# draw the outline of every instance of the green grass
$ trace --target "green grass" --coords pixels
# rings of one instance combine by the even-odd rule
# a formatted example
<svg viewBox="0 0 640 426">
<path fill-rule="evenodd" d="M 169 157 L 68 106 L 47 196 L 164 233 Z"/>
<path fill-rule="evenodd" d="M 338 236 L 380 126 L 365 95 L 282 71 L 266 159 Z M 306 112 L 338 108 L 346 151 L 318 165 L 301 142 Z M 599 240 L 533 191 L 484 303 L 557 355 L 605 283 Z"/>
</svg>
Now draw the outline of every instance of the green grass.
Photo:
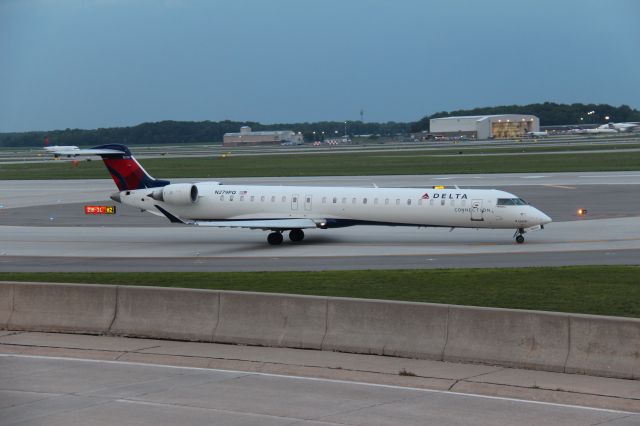
<svg viewBox="0 0 640 426">
<path fill-rule="evenodd" d="M 0 273 L 0 280 L 65 282 L 142 285 L 283 293 L 328 296 L 383 299 L 551 311 L 634 317 L 640 317 L 640 266 L 576 266 L 575 267 L 533 268 L 412 270 L 293 272 L 219 273 Z"/>
<path fill-rule="evenodd" d="M 194 158 L 156 158 L 141 160 L 142 165 L 154 176 L 160 178 L 208 178 L 278 176 L 331 176 L 402 174 L 485 173 L 535 172 L 640 170 L 640 152 L 615 152 L 568 155 L 553 155 L 467 156 L 463 155 L 446 157 L 436 155 L 430 156 L 424 151 L 401 151 L 403 152 L 290 155 L 249 156 L 234 156 L 224 159 L 202 157 Z M 12 164 L 0 165 L 0 179 L 70 179 L 109 178 L 107 172 L 101 161 L 81 161 L 76 168 L 67 162 L 49 162 L 42 164 Z"/>
</svg>

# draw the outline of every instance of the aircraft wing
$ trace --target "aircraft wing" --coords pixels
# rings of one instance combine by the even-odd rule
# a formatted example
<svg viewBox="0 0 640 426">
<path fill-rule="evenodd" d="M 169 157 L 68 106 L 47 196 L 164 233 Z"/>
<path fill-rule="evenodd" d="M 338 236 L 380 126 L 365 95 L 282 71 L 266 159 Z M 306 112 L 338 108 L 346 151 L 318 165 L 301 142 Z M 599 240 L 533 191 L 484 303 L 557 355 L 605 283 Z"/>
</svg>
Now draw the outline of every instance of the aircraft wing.
<svg viewBox="0 0 640 426">
<path fill-rule="evenodd" d="M 281 230 L 300 229 L 317 228 L 317 224 L 311 219 L 298 218 L 300 219 L 275 219 L 253 220 L 239 220 L 217 221 L 196 221 L 192 224 L 199 226 L 214 227 L 237 228 L 242 228 L 266 230 Z"/>
<path fill-rule="evenodd" d="M 158 205 L 154 206 L 173 223 L 180 223 L 190 225 L 209 227 L 234 228 L 241 228 L 267 230 L 279 230 L 302 229 L 317 228 L 318 224 L 314 220 L 306 218 L 272 219 L 250 220 L 234 220 L 212 221 L 196 221 L 188 222 L 183 220 L 169 212 L 165 209 Z"/>
</svg>

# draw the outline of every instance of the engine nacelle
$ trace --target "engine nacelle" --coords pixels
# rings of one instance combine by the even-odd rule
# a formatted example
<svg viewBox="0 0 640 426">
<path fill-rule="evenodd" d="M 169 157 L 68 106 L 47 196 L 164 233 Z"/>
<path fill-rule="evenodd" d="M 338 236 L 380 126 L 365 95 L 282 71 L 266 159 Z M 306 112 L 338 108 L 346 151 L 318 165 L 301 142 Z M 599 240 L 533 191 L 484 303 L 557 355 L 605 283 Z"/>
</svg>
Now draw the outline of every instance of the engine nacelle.
<svg viewBox="0 0 640 426">
<path fill-rule="evenodd" d="M 198 199 L 198 190 L 196 184 L 171 184 L 154 190 L 149 196 L 153 199 L 171 204 L 183 205 L 196 203 Z"/>
</svg>

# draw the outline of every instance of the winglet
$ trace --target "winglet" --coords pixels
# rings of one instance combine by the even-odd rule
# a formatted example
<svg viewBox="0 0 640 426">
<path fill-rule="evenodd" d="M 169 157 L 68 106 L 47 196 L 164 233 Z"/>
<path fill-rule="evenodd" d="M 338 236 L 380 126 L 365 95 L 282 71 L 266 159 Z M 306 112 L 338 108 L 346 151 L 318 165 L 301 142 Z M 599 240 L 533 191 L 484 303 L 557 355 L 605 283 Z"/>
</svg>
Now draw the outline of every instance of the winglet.
<svg viewBox="0 0 640 426">
<path fill-rule="evenodd" d="M 164 215 L 169 219 L 171 223 L 175 223 L 188 224 L 188 223 L 177 217 L 158 205 L 154 206 Z"/>
</svg>

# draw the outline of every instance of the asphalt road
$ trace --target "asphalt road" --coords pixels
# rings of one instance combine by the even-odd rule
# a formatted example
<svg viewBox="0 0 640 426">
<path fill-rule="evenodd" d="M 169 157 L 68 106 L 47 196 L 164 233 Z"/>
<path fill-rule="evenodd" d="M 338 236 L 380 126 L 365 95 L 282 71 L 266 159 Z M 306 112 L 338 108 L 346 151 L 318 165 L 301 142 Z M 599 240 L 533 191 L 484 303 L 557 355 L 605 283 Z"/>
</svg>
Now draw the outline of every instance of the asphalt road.
<svg viewBox="0 0 640 426">
<path fill-rule="evenodd" d="M 14 356 L 0 356 L 0 425 L 136 425 L 301 425 L 464 425 L 468 424 L 497 426 L 506 425 L 600 425 L 623 426 L 640 424 L 640 415 L 625 412 L 495 397 L 486 397 L 451 392 L 246 372 L 136 364 L 124 362 Z"/>
</svg>

